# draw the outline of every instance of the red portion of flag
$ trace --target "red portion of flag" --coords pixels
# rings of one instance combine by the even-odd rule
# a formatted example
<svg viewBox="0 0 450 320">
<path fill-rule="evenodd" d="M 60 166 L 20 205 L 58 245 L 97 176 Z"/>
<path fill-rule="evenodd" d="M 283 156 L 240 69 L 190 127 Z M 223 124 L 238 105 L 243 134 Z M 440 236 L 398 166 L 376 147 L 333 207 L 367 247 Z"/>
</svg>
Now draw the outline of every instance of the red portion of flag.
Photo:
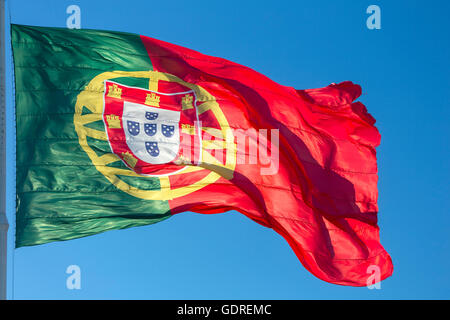
<svg viewBox="0 0 450 320">
<path fill-rule="evenodd" d="M 380 281 L 393 274 L 392 260 L 380 243 L 377 222 L 377 168 L 375 147 L 379 144 L 380 136 L 374 125 L 375 121 L 362 103 L 354 102 L 361 94 L 360 86 L 347 82 L 331 85 L 321 89 L 298 90 L 278 84 L 251 69 L 223 59 L 209 56 L 178 46 L 142 36 L 142 41 L 146 47 L 155 70 L 172 74 L 187 82 L 201 86 L 216 98 L 232 129 L 246 131 L 254 129 L 258 136 L 250 139 L 269 146 L 269 154 L 279 154 L 278 169 L 270 162 L 263 163 L 258 155 L 257 163 L 238 163 L 230 180 L 223 177 L 214 183 L 188 195 L 168 201 L 173 213 L 192 211 L 200 213 L 217 213 L 235 209 L 262 225 L 272 228 L 286 239 L 304 266 L 317 277 L 329 282 L 342 285 L 365 286 L 373 268 L 380 271 Z M 269 135 L 274 129 L 278 129 L 279 137 Z M 178 184 L 177 180 L 170 180 L 171 185 Z M 242 154 L 249 152 L 249 146 Z"/>
</svg>

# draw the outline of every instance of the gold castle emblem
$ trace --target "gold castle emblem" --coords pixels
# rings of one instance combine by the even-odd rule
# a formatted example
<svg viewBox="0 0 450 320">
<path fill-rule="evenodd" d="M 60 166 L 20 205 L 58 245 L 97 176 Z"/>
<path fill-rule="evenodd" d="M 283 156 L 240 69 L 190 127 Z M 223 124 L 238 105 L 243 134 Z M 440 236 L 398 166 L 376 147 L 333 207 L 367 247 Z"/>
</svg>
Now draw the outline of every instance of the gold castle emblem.
<svg viewBox="0 0 450 320">
<path fill-rule="evenodd" d="M 131 154 L 127 151 L 127 152 L 121 154 L 124 160 L 129 166 L 133 168 L 135 167 L 138 160 Z"/>
<path fill-rule="evenodd" d="M 194 135 L 196 134 L 195 129 L 195 127 L 191 125 L 187 124 L 183 124 L 181 125 L 182 131 L 182 133 L 185 133 L 190 135 Z"/>
<path fill-rule="evenodd" d="M 117 115 L 110 114 L 112 115 L 107 115 L 106 117 L 108 125 L 109 128 L 114 129 L 119 129 L 121 128 L 121 124 L 120 119 Z"/>
<path fill-rule="evenodd" d="M 158 96 L 154 93 L 149 93 L 151 94 L 147 94 L 145 102 L 145 104 L 150 106 L 159 107 L 160 97 L 161 96 Z"/>
<path fill-rule="evenodd" d="M 109 88 L 108 94 L 107 96 L 109 97 L 121 99 L 122 89 L 118 87 L 117 83 L 112 85 L 110 85 Z"/>
<path fill-rule="evenodd" d="M 182 110 L 186 110 L 194 108 L 193 107 L 193 97 L 190 95 L 185 95 L 182 99 Z"/>
</svg>

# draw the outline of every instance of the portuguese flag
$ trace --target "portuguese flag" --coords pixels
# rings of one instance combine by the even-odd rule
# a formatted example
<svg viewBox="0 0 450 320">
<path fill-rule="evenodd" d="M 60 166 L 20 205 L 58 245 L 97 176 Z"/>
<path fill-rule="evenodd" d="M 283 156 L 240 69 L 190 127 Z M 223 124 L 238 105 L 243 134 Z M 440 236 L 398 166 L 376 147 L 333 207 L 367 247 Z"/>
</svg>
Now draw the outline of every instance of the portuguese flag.
<svg viewBox="0 0 450 320">
<path fill-rule="evenodd" d="M 274 82 L 254 70 L 226 60 L 201 54 L 192 50 L 143 36 L 125 33 L 94 30 L 78 30 L 12 25 L 12 44 L 15 70 L 17 171 L 16 248 L 83 237 L 110 230 L 153 224 L 185 211 L 209 214 L 236 210 L 258 223 L 274 230 L 286 239 L 304 266 L 318 278 L 340 285 L 365 286 L 370 275 L 369 268 L 378 267 L 380 281 L 391 275 L 393 270 L 391 259 L 380 243 L 377 222 L 377 168 L 375 147 L 379 144 L 380 136 L 374 125 L 375 121 L 362 103 L 354 101 L 361 95 L 361 87 L 351 82 L 330 85 L 320 89 L 297 90 Z"/>
</svg>

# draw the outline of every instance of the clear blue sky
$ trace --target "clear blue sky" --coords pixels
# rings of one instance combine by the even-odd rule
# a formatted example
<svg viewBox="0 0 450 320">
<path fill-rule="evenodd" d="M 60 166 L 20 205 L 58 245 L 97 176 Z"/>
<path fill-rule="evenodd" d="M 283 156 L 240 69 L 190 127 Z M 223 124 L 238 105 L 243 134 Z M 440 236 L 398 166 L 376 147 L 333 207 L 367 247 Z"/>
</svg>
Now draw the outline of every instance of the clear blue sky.
<svg viewBox="0 0 450 320">
<path fill-rule="evenodd" d="M 394 275 L 382 283 L 381 290 L 337 286 L 319 280 L 304 269 L 286 242 L 276 233 L 253 222 L 236 212 L 213 215 L 183 213 L 155 225 L 110 232 L 75 240 L 13 250 L 14 212 L 14 138 L 10 54 L 7 59 L 8 104 L 7 117 L 8 150 L 7 209 L 11 226 L 8 271 L 8 298 L 21 299 L 358 299 L 450 298 L 450 235 L 449 180 L 450 50 L 449 1 L 300 1 L 187 1 L 51 0 L 9 0 L 12 23 L 65 27 L 67 6 L 74 3 L 81 7 L 82 27 L 138 33 L 188 47 L 210 55 L 219 56 L 253 68 L 280 83 L 300 89 L 322 87 L 334 82 L 350 80 L 363 86 L 362 101 L 376 119 L 382 138 L 378 153 L 379 175 L 379 219 L 382 243 L 394 259 Z M 80 265 L 82 274 L 82 290 L 66 290 L 66 267 L 72 264 Z M 381 30 L 368 30 L 366 8 L 373 3 L 381 7 Z"/>
</svg>

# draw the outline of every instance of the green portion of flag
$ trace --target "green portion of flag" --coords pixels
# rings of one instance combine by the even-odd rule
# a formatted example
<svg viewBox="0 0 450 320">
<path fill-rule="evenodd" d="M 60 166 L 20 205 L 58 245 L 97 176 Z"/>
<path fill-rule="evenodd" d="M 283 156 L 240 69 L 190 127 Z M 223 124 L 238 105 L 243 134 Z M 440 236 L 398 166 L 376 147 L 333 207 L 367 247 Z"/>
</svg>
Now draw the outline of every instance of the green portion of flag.
<svg viewBox="0 0 450 320">
<path fill-rule="evenodd" d="M 90 30 L 77 30 L 11 25 L 11 37 L 14 60 L 16 100 L 16 184 L 17 192 L 16 219 L 16 247 L 33 245 L 82 237 L 110 230 L 150 224 L 163 220 L 170 216 L 168 201 L 144 200 L 133 197 L 118 189 L 100 173 L 80 146 L 74 124 L 74 113 L 77 97 L 95 76 L 108 71 L 145 71 L 152 70 L 151 62 L 139 36 L 125 33 Z M 134 187 L 145 190 L 160 190 L 158 178 L 150 179 L 126 182 Z M 108 142 L 89 138 L 88 143 L 98 156 L 111 153 Z M 124 84 L 144 87 L 148 80 L 121 77 L 113 80 Z M 85 125 L 90 128 L 104 131 L 103 121 L 96 121 Z M 121 161 L 108 164 L 113 167 L 125 167 Z M 89 114 L 89 110 L 83 108 L 83 113 Z"/>
</svg>

